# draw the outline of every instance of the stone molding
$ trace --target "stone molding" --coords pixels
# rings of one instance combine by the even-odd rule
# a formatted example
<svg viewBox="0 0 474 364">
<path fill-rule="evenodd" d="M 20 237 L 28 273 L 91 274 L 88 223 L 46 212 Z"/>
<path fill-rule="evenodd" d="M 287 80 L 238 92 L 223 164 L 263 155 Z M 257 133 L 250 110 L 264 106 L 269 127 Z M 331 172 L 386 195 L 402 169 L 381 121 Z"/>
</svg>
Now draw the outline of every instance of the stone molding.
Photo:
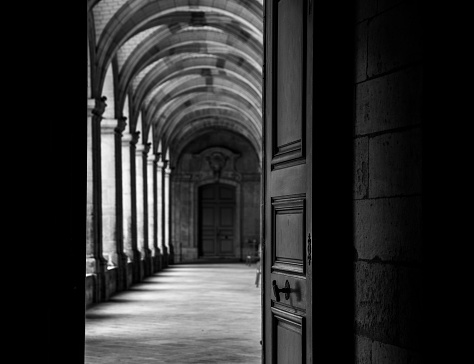
<svg viewBox="0 0 474 364">
<path fill-rule="evenodd" d="M 138 155 L 142 155 L 145 149 L 145 145 L 138 143 L 136 143 L 135 146 L 135 151 L 137 155 L 138 157 Z"/>
<path fill-rule="evenodd" d="M 119 121 L 117 120 L 119 119 L 114 119 L 102 118 L 101 121 L 101 134 L 110 134 L 115 133 L 115 130 Z"/>
<path fill-rule="evenodd" d="M 121 140 L 124 147 L 128 146 L 131 142 L 133 140 L 133 136 L 131 134 L 127 133 L 124 135 L 122 135 L 122 139 Z"/>
<path fill-rule="evenodd" d="M 157 155 L 152 153 L 148 154 L 147 158 L 147 162 L 150 164 L 154 164 L 155 163 L 157 159 Z"/>
<path fill-rule="evenodd" d="M 87 117 L 91 117 L 95 114 L 93 112 L 96 105 L 96 100 L 94 99 L 88 99 L 87 102 Z"/>
</svg>

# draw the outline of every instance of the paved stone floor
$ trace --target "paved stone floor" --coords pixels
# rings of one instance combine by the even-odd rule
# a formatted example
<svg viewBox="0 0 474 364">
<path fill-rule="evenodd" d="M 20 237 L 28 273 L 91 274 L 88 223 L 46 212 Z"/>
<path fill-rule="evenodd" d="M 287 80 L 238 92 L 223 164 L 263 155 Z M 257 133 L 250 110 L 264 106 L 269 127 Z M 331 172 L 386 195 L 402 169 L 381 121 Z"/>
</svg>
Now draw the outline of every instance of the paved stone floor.
<svg viewBox="0 0 474 364">
<path fill-rule="evenodd" d="M 242 263 L 232 264 L 181 265 L 175 265 L 148 278 L 143 282 L 135 285 L 128 291 L 119 293 L 113 296 L 110 301 L 99 304 L 87 310 L 85 316 L 85 364 L 106 363 L 164 363 L 182 364 L 193 363 L 227 363 L 256 364 L 261 362 L 261 328 L 260 289 L 255 287 L 255 264 L 250 267 Z"/>
</svg>

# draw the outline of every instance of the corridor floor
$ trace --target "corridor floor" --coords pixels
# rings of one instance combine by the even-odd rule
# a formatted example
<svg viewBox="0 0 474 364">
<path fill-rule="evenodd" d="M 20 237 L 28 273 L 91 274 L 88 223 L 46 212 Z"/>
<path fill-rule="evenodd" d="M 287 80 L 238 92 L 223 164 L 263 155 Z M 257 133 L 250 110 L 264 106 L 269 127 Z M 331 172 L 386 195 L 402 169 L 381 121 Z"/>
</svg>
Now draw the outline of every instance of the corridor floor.
<svg viewBox="0 0 474 364">
<path fill-rule="evenodd" d="M 152 363 L 171 363 L 176 364 L 199 363 L 227 363 L 256 364 L 261 362 L 261 329 L 260 288 L 255 288 L 256 265 L 248 266 L 242 263 L 234 264 L 174 265 L 147 278 L 127 291 L 118 293 L 107 302 L 101 303 L 87 310 L 85 314 L 85 364 L 106 363 L 127 363 L 131 364 Z"/>
</svg>

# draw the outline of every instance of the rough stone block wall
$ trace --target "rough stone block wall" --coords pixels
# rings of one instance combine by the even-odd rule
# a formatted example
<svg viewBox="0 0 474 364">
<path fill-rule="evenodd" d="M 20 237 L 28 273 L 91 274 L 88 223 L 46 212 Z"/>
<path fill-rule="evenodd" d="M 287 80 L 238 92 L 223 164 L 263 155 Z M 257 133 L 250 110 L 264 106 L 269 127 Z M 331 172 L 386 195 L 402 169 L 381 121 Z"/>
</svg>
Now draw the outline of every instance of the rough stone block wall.
<svg viewBox="0 0 474 364">
<path fill-rule="evenodd" d="M 355 269 L 356 289 L 355 306 L 356 362 L 365 364 L 386 363 L 416 363 L 421 361 L 420 349 L 422 308 L 421 303 L 421 229 L 422 209 L 421 204 L 422 130 L 421 115 L 423 75 L 420 8 L 416 1 L 358 0 L 356 8 L 355 40 L 356 50 L 355 89 L 354 183 L 353 187 L 355 243 L 356 254 Z"/>
</svg>

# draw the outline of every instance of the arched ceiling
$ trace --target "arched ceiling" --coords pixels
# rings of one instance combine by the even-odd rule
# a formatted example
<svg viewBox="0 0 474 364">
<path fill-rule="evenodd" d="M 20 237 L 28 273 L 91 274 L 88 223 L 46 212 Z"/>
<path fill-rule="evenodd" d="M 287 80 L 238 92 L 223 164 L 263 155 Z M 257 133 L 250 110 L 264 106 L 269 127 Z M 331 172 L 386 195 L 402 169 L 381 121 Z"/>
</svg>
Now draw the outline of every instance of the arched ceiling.
<svg viewBox="0 0 474 364">
<path fill-rule="evenodd" d="M 184 141 L 214 128 L 225 129 L 241 134 L 249 140 L 260 156 L 262 128 L 263 0 L 88 0 L 88 40 L 91 44 L 89 89 L 92 97 L 98 98 L 108 92 L 107 97 L 113 99 L 115 117 L 128 116 L 129 131 L 141 130 L 143 142 L 152 142 L 155 152 L 159 143 L 173 153 L 180 153 Z"/>
</svg>

